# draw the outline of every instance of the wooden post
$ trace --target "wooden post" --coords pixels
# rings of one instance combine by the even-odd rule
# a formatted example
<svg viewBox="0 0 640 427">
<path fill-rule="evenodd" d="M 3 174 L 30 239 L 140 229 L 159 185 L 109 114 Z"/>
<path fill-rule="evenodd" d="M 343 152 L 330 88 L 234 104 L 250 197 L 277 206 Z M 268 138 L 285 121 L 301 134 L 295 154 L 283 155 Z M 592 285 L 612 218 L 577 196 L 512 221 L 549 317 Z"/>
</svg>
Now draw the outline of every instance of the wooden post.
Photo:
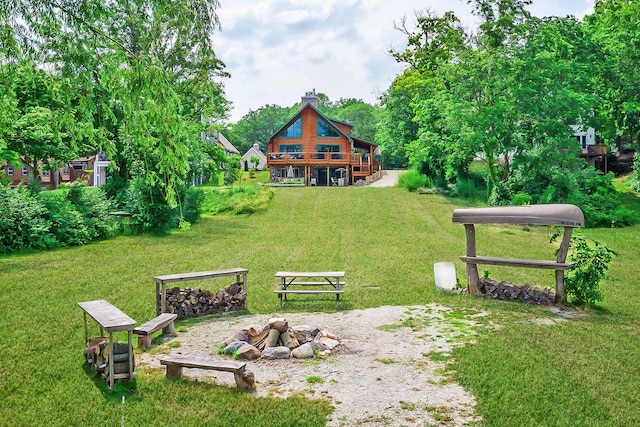
<svg viewBox="0 0 640 427">
<path fill-rule="evenodd" d="M 159 282 L 156 281 L 156 290 L 155 294 L 156 308 L 156 316 L 160 315 L 161 313 L 161 302 L 159 298 L 160 294 L 160 286 Z"/>
<path fill-rule="evenodd" d="M 565 263 L 569 248 L 571 239 L 573 227 L 565 227 L 563 237 L 557 256 L 557 263 Z M 555 270 L 556 280 L 556 289 L 555 302 L 558 303 L 558 302 L 565 303 L 566 301 L 566 292 L 564 284 L 564 270 Z"/>
<path fill-rule="evenodd" d="M 114 360 L 113 345 L 113 333 L 109 331 L 108 344 L 109 352 L 108 375 L 109 389 L 113 389 L 114 381 L 114 369 L 113 364 Z"/>
<path fill-rule="evenodd" d="M 166 375 L 167 378 L 172 380 L 176 380 L 181 378 L 183 369 L 181 365 L 175 365 L 167 364 L 167 368 Z"/>
<path fill-rule="evenodd" d="M 479 277 L 477 268 L 477 264 L 467 262 L 466 266 L 467 274 L 468 291 L 472 294 L 478 296 L 482 295 L 479 288 Z M 475 229 L 474 224 L 464 224 L 466 235 L 466 257 L 476 257 L 476 252 Z"/>
<path fill-rule="evenodd" d="M 134 366 L 133 357 L 132 333 L 132 330 L 128 330 L 128 368 L 129 380 L 133 379 Z"/>
</svg>

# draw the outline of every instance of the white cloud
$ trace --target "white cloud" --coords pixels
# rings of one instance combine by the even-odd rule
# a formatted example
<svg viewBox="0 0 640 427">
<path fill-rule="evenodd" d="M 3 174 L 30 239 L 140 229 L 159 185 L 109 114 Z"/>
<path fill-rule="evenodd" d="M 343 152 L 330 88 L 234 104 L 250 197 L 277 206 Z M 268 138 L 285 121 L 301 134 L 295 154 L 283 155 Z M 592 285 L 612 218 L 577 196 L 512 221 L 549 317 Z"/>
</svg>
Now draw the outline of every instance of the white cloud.
<svg viewBox="0 0 640 427">
<path fill-rule="evenodd" d="M 328 95 L 333 101 L 342 98 L 357 98 L 375 104 L 379 95 L 388 88 L 393 79 L 403 68 L 387 53 L 390 48 L 400 49 L 406 42 L 406 37 L 393 27 L 406 14 L 408 23 L 413 21 L 414 11 L 429 8 L 440 14 L 451 9 L 469 28 L 478 25 L 466 0 L 431 0 L 427 2 L 412 0 L 223 0 L 218 13 L 223 30 L 214 35 L 216 53 L 226 64 L 231 76 L 225 83 L 227 97 L 234 105 L 230 120 L 236 122 L 251 109 L 255 110 L 266 104 L 288 106 L 298 102 L 303 94 L 313 88 Z M 574 14 L 580 18 L 592 8 L 593 0 L 535 0 L 530 10 L 537 16 Z"/>
</svg>

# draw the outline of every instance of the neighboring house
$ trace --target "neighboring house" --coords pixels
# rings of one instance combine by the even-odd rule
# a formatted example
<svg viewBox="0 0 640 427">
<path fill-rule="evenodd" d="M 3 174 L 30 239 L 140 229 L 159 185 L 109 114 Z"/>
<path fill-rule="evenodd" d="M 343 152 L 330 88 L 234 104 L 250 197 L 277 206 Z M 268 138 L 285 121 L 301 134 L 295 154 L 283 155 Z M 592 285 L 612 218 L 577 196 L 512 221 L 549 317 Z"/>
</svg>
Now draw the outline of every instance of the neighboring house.
<svg viewBox="0 0 640 427">
<path fill-rule="evenodd" d="M 226 155 L 230 156 L 234 154 L 240 155 L 239 150 L 230 142 L 227 139 L 223 134 L 216 130 L 212 131 L 210 136 L 205 136 L 205 141 L 210 143 L 214 142 L 218 145 L 224 149 Z"/>
<path fill-rule="evenodd" d="M 56 189 L 63 183 L 70 183 L 76 181 L 85 181 L 89 187 L 100 187 L 106 183 L 106 170 L 110 163 L 104 154 L 100 153 L 97 155 L 78 159 L 71 162 L 66 166 L 59 168 L 55 171 L 48 171 L 40 170 L 40 186 L 50 189 Z M 26 185 L 31 177 L 33 168 L 32 165 L 16 166 L 11 164 L 7 164 L 2 168 L 7 178 L 12 179 L 11 187 L 15 187 L 21 183 Z"/>
<path fill-rule="evenodd" d="M 270 138 L 268 147 L 267 162 L 270 173 L 271 183 L 296 181 L 308 185 L 326 186 L 339 185 L 349 185 L 368 182 L 379 176 L 380 162 L 376 157 L 378 153 L 376 144 L 351 136 L 353 125 L 330 119 L 322 114 L 318 109 L 319 100 L 314 91 L 306 94 L 302 99 L 302 107 L 291 119 Z"/>
<path fill-rule="evenodd" d="M 267 159 L 265 154 L 259 149 L 259 144 L 256 143 L 242 156 L 244 160 L 242 166 L 245 167 L 245 163 L 248 169 L 253 169 L 255 166 L 257 170 L 263 170 L 267 163 Z M 257 168 L 251 161 L 252 156 L 259 157 L 259 162 Z"/>
<path fill-rule="evenodd" d="M 576 138 L 581 145 L 582 148 L 580 156 L 586 159 L 588 165 L 598 168 L 607 172 L 607 149 L 606 145 L 596 143 L 595 130 L 591 127 L 584 129 L 577 125 L 570 125 L 573 130 L 572 137 Z"/>
</svg>

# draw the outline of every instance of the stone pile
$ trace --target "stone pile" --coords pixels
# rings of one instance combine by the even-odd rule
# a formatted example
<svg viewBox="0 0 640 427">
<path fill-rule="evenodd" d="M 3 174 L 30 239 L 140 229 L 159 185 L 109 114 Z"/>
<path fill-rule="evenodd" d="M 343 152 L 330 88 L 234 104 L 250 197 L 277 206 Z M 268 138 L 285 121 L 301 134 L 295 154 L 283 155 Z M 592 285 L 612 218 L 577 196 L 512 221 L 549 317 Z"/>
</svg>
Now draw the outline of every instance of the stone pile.
<svg viewBox="0 0 640 427">
<path fill-rule="evenodd" d="M 230 355 L 235 354 L 238 359 L 253 360 L 259 358 L 269 359 L 310 358 L 320 355 L 328 355 L 339 343 L 335 335 L 325 330 L 304 325 L 290 327 L 286 319 L 282 318 L 273 318 L 266 326 L 252 325 L 237 332 L 223 341 L 218 353 Z"/>
</svg>

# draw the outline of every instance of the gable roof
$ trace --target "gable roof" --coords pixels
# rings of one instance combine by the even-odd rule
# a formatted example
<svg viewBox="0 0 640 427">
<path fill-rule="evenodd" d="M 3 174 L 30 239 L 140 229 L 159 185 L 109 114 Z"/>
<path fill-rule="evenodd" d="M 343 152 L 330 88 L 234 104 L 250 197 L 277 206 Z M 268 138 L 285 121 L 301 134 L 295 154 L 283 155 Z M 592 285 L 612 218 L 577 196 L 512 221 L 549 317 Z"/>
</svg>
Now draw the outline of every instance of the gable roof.
<svg viewBox="0 0 640 427">
<path fill-rule="evenodd" d="M 239 150 L 230 142 L 224 136 L 221 132 L 217 131 L 216 132 L 215 136 L 217 143 L 218 143 L 227 151 L 231 153 L 238 154 L 240 154 Z"/>
</svg>

